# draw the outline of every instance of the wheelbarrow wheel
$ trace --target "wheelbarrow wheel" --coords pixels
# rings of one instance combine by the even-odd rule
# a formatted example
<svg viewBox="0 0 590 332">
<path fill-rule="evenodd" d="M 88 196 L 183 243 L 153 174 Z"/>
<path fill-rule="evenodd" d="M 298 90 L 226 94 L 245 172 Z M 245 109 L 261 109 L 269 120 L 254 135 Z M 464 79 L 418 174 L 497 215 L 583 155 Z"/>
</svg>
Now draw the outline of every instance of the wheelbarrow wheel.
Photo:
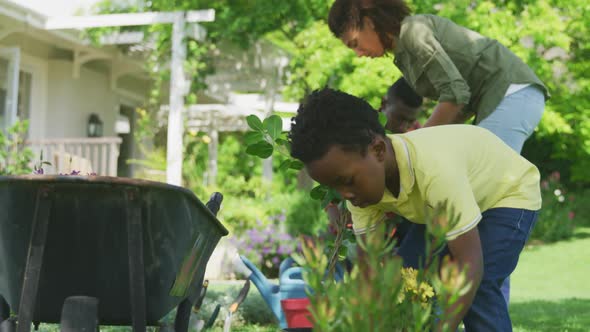
<svg viewBox="0 0 590 332">
<path fill-rule="evenodd" d="M 98 299 L 93 297 L 81 296 L 67 297 L 62 308 L 61 320 L 60 321 L 60 332 L 93 332 L 98 331 Z"/>
<path fill-rule="evenodd" d="M 10 318 L 10 307 L 5 299 L 1 294 L 0 297 L 0 324 L 4 321 Z"/>
</svg>

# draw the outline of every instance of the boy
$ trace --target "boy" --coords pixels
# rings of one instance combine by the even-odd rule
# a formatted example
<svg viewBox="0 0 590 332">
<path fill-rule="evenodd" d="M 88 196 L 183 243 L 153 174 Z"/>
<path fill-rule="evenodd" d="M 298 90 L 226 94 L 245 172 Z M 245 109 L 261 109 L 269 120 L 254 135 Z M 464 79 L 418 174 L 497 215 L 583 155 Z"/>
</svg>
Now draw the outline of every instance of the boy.
<svg viewBox="0 0 590 332">
<path fill-rule="evenodd" d="M 515 268 L 521 251 L 536 220 L 541 203 L 538 170 L 486 129 L 465 125 L 452 125 L 427 128 L 400 135 L 386 135 L 378 120 L 377 112 L 363 100 L 338 91 L 324 89 L 312 93 L 299 108 L 289 134 L 292 156 L 302 161 L 312 179 L 335 189 L 353 205 L 349 207 L 352 215 L 354 231 L 359 236 L 366 236 L 382 225 L 385 213 L 394 212 L 415 223 L 424 223 L 425 211 L 445 201 L 447 211 L 460 214 L 459 222 L 447 233 L 447 246 L 454 263 L 466 270 L 468 280 L 472 282 L 472 288 L 458 300 L 462 307 L 458 314 L 445 317 L 452 331 L 463 320 L 467 331 L 512 331 L 507 305 L 500 291 L 500 284 Z M 425 251 L 416 234 L 408 233 L 398 251 L 407 265 L 418 267 L 418 259 Z"/>
<path fill-rule="evenodd" d="M 417 120 L 417 116 L 420 110 L 423 101 L 422 97 L 416 94 L 414 90 L 410 87 L 405 79 L 401 77 L 393 84 L 388 89 L 386 94 L 382 99 L 381 107 L 379 111 L 384 113 L 387 118 L 386 129 L 394 133 L 403 133 L 420 128 L 420 124 Z M 327 213 L 330 224 L 330 229 L 334 229 L 336 223 L 340 216 L 337 205 L 330 204 L 324 209 Z M 402 219 L 395 222 L 396 226 L 395 237 L 399 240 L 407 230 L 409 226 L 408 222 Z M 390 213 L 386 216 L 392 220 L 396 219 L 395 214 Z"/>
<path fill-rule="evenodd" d="M 417 94 L 409 85 L 405 79 L 401 77 L 392 85 L 388 89 L 387 93 L 383 99 L 381 111 L 386 115 L 387 119 L 386 129 L 394 133 L 404 133 L 421 127 L 417 119 L 419 113 L 423 102 L 423 98 Z"/>
</svg>

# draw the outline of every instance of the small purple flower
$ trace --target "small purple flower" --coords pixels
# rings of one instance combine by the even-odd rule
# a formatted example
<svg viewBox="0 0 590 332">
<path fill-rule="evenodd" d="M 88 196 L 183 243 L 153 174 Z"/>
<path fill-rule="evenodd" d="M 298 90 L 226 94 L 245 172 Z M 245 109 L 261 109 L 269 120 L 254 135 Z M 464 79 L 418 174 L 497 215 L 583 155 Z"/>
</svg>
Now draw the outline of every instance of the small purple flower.
<svg viewBox="0 0 590 332">
<path fill-rule="evenodd" d="M 278 239 L 280 241 L 291 241 L 292 239 L 292 237 L 288 234 L 284 233 L 280 233 L 282 234 L 279 234 Z"/>
<path fill-rule="evenodd" d="M 255 245 L 264 244 L 266 242 L 264 237 L 260 236 L 256 236 L 251 239 L 253 244 Z"/>
<path fill-rule="evenodd" d="M 271 259 L 271 260 L 274 265 L 275 265 L 279 264 L 280 260 L 279 257 L 276 256 Z"/>
<path fill-rule="evenodd" d="M 277 254 L 282 255 L 287 255 L 291 253 L 291 248 L 285 245 L 279 245 L 278 249 L 277 250 Z"/>
</svg>

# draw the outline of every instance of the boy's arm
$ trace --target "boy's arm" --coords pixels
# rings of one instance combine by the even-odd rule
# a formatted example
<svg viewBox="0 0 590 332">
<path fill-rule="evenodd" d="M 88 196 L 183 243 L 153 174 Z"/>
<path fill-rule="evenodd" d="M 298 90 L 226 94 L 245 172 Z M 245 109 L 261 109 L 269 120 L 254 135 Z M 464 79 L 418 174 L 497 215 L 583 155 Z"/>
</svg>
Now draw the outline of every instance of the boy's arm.
<svg viewBox="0 0 590 332">
<path fill-rule="evenodd" d="M 373 206 L 365 208 L 361 208 L 350 205 L 348 208 L 351 213 L 351 219 L 353 222 L 353 228 L 357 242 L 357 261 L 361 274 L 369 281 L 373 272 L 369 268 L 366 252 L 365 251 L 360 244 L 361 242 L 366 244 L 371 243 L 378 246 L 386 244 L 383 237 L 385 224 L 385 215 L 383 211 Z"/>
<path fill-rule="evenodd" d="M 472 303 L 482 278 L 484 269 L 483 264 L 482 246 L 477 225 L 482 217 L 480 209 L 468 179 L 464 174 L 463 168 L 459 167 L 452 168 L 449 164 L 439 165 L 438 172 L 425 186 L 425 200 L 430 206 L 439 207 L 444 207 L 444 218 L 434 219 L 443 222 L 440 226 L 447 227 L 451 226 L 451 229 L 445 229 L 448 245 L 452 260 L 442 260 L 447 264 L 453 264 L 460 272 L 465 271 L 467 282 L 472 282 L 469 290 L 459 298 L 459 301 L 446 311 L 443 319 L 440 323 L 438 330 L 446 323 L 450 331 L 454 331 L 469 309 Z M 464 284 L 455 284 L 458 292 Z M 454 221 L 453 225 L 445 225 L 446 221 Z M 451 313 L 459 307 L 459 312 L 454 314 Z M 441 267 L 444 272 L 445 267 Z"/>
<path fill-rule="evenodd" d="M 472 304 L 483 275 L 483 257 L 478 228 L 474 228 L 452 240 L 448 242 L 448 246 L 453 259 L 447 263 L 457 265 L 459 271 L 465 271 L 466 275 L 466 282 L 471 284 L 469 290 L 457 300 L 458 301 L 448 308 L 444 315 L 445 319 L 438 328 L 437 330 L 442 331 L 443 324 L 446 323 L 450 331 L 455 331 Z M 452 313 L 459 308 L 459 311 L 455 314 Z"/>
</svg>

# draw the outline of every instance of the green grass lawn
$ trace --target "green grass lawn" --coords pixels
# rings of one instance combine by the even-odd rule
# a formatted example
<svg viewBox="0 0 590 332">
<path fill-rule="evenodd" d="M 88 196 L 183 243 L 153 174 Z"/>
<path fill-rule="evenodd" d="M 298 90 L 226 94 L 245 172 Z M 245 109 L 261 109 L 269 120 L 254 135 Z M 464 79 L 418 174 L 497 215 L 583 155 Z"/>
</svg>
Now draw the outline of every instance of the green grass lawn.
<svg viewBox="0 0 590 332">
<path fill-rule="evenodd" d="M 517 268 L 512 277 L 510 313 L 512 317 L 515 332 L 542 331 L 590 331 L 590 284 L 588 280 L 590 273 L 590 258 L 588 254 L 590 245 L 590 228 L 579 228 L 573 239 L 552 244 L 528 247 L 522 254 Z"/>
</svg>

